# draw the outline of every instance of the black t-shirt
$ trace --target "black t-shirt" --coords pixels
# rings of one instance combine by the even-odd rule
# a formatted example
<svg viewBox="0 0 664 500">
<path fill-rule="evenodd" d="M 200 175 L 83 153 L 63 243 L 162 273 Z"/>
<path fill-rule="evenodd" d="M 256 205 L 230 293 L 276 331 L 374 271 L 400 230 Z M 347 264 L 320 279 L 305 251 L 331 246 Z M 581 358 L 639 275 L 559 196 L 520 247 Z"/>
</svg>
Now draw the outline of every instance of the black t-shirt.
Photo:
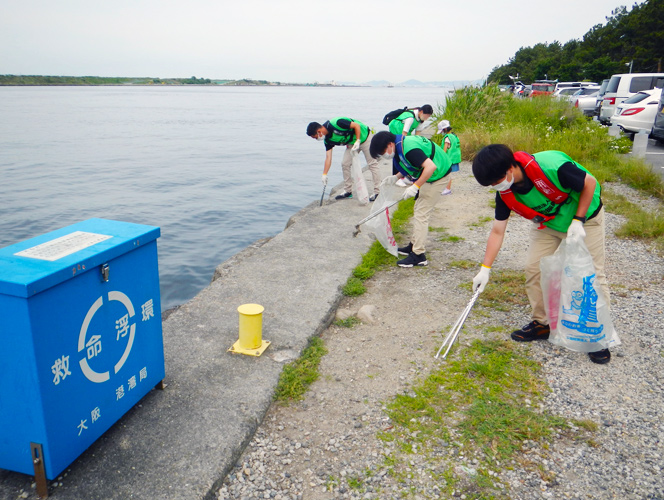
<svg viewBox="0 0 664 500">
<path fill-rule="evenodd" d="M 557 173 L 559 182 L 563 188 L 578 192 L 582 192 L 585 182 L 586 172 L 578 167 L 574 162 L 566 162 L 559 167 Z M 502 199 L 499 192 L 496 192 L 496 198 L 495 219 L 500 221 L 507 220 L 511 212 L 511 210 Z M 534 187 L 534 183 L 524 174 L 524 180 L 518 184 L 514 183 L 511 188 L 514 193 L 525 195 Z M 594 217 L 602 206 L 601 202 L 598 208 L 588 219 Z"/>
<path fill-rule="evenodd" d="M 337 128 L 343 130 L 351 130 L 351 125 L 352 121 L 345 119 L 338 119 L 337 122 Z M 326 135 L 326 139 L 324 142 L 326 150 L 327 151 L 338 145 L 343 145 L 345 144 L 330 143 L 327 139 L 332 137 L 333 132 L 330 130 L 328 130 L 328 134 Z M 329 125 L 329 121 L 325 123 Z M 354 135 L 354 130 L 353 133 Z"/>
<path fill-rule="evenodd" d="M 419 168 L 423 168 L 423 165 L 426 160 L 429 159 L 429 156 L 425 154 L 422 150 L 418 148 L 414 148 L 407 152 L 405 155 L 406 160 L 413 166 Z"/>
</svg>

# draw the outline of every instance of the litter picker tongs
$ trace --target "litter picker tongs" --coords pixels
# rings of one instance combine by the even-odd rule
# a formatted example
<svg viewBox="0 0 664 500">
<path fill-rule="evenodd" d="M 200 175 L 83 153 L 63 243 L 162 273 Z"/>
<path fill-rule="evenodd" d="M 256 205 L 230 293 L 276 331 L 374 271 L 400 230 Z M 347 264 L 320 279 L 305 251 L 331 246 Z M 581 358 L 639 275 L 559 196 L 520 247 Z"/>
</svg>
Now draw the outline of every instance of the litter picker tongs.
<svg viewBox="0 0 664 500">
<path fill-rule="evenodd" d="M 453 344 L 457 338 L 460 331 L 463 325 L 480 293 L 479 289 L 474 292 L 474 293 L 466 307 L 446 337 L 435 357 L 436 360 L 446 345 L 447 349 L 441 358 L 445 359 Z"/>
<path fill-rule="evenodd" d="M 398 203 L 402 199 L 400 199 L 393 202 L 388 205 L 381 208 L 363 219 L 355 225 L 355 229 L 353 233 L 353 237 L 356 237 L 360 232 L 360 226 L 371 219 L 383 213 L 388 209 Z"/>
</svg>

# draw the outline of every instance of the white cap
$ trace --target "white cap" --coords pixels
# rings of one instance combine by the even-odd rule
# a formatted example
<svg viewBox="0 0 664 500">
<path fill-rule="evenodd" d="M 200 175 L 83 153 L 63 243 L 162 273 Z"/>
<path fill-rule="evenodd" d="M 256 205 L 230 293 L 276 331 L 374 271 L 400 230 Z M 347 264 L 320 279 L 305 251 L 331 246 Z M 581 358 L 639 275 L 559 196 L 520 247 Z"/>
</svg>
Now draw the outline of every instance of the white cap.
<svg viewBox="0 0 664 500">
<path fill-rule="evenodd" d="M 438 131 L 439 133 L 443 131 L 444 129 L 449 128 L 450 128 L 450 122 L 447 120 L 441 120 L 438 124 Z"/>
</svg>

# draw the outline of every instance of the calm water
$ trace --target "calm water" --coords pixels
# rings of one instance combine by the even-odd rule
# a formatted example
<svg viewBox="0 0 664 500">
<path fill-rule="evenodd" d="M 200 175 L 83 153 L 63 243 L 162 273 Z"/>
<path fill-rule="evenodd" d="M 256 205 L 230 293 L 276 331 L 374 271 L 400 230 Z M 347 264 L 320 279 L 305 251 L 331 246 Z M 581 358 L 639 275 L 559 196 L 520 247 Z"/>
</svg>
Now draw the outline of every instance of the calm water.
<svg viewBox="0 0 664 500">
<path fill-rule="evenodd" d="M 379 130 L 387 129 L 380 123 L 384 114 L 396 107 L 443 103 L 445 92 L 442 88 L 425 88 L 189 87 L 0 87 L 0 204 L 0 248 L 95 216 L 162 227 L 162 236 L 158 241 L 162 304 L 163 310 L 185 302 L 208 285 L 216 266 L 257 239 L 272 236 L 283 230 L 289 217 L 311 201 L 320 199 L 324 147 L 304 135 L 307 123 L 344 115 L 359 119 Z M 341 147 L 335 150 L 329 184 L 334 185 L 341 181 Z"/>
</svg>

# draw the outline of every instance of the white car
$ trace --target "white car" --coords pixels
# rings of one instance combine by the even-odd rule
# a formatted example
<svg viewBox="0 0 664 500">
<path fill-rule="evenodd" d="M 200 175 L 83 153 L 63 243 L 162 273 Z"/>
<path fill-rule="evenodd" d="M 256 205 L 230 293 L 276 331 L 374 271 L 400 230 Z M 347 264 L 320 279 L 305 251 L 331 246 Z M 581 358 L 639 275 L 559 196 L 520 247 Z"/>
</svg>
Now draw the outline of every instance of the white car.
<svg viewBox="0 0 664 500">
<path fill-rule="evenodd" d="M 573 96 L 574 106 L 580 110 L 586 116 L 592 116 L 595 114 L 595 110 L 598 98 L 599 90 L 595 90 L 594 93 L 587 95 L 583 95 Z"/>
<path fill-rule="evenodd" d="M 570 100 L 571 96 L 581 89 L 578 87 L 566 87 L 556 90 L 552 95 L 552 97 L 561 100 Z"/>
<path fill-rule="evenodd" d="M 647 134 L 651 134 L 660 99 L 662 93 L 662 89 L 658 88 L 639 92 L 617 105 L 615 113 L 610 119 L 611 124 L 619 126 L 624 131 L 630 133 L 637 133 L 643 129 Z"/>
</svg>

